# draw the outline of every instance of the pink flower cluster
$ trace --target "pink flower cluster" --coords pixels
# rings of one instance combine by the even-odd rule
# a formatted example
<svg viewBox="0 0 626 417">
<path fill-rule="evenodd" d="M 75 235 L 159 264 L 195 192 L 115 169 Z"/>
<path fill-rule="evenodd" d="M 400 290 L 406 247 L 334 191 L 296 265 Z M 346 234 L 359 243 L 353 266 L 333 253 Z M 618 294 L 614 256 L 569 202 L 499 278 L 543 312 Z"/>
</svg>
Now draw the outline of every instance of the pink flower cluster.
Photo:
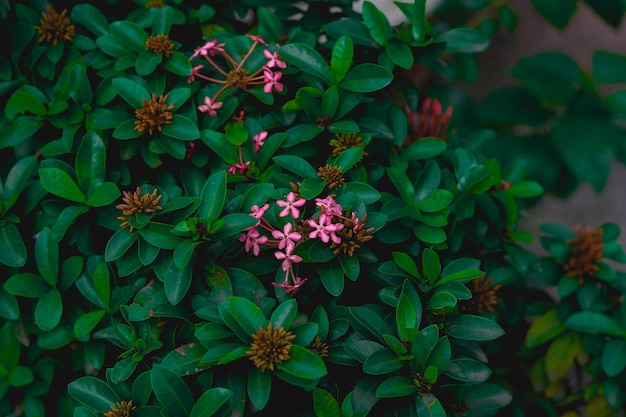
<svg viewBox="0 0 626 417">
<path fill-rule="evenodd" d="M 225 43 L 218 44 L 217 40 L 211 40 L 196 49 L 189 59 L 191 61 L 199 57 L 205 59 L 218 74 L 218 78 L 205 75 L 201 72 L 206 66 L 202 64 L 197 65 L 192 68 L 192 73 L 188 78 L 188 83 L 194 82 L 198 78 L 216 84 L 223 85 L 213 96 L 204 98 L 204 104 L 197 106 L 198 110 L 212 117 L 217 116 L 217 111 L 224 105 L 219 99 L 220 94 L 230 87 L 237 87 L 244 88 L 250 85 L 263 85 L 263 91 L 270 94 L 272 91 L 283 92 L 284 86 L 280 81 L 282 77 L 280 70 L 286 68 L 286 63 L 280 59 L 276 50 L 263 49 L 263 53 L 267 61 L 265 65 L 251 73 L 243 66 L 259 44 L 269 46 L 260 36 L 247 35 L 254 43 L 238 63 L 225 49 Z M 216 60 L 215 56 L 222 56 L 228 68 L 223 68 Z"/>
<path fill-rule="evenodd" d="M 278 200 L 274 203 L 280 208 L 279 218 L 289 218 L 282 228 L 277 228 L 265 219 L 264 215 L 270 207 L 270 202 L 261 206 L 253 205 L 250 215 L 257 219 L 257 223 L 240 235 L 239 240 L 243 243 L 246 252 L 251 252 L 256 256 L 260 255 L 262 246 L 279 249 L 274 251 L 274 257 L 281 262 L 281 268 L 285 273 L 285 280 L 280 283 L 271 283 L 275 286 L 281 287 L 288 293 L 295 293 L 308 279 L 297 276 L 294 270 L 294 265 L 302 261 L 302 257 L 294 253 L 297 245 L 306 239 L 319 239 L 325 243 L 333 242 L 337 244 L 341 244 L 341 239 L 336 233 L 343 229 L 344 225 L 336 220 L 342 216 L 342 207 L 330 196 L 315 199 L 316 209 L 312 217 L 307 219 L 301 218 L 302 211 L 307 202 L 304 198 L 299 197 L 293 192 L 289 192 L 283 200 Z M 296 225 L 298 221 L 312 230 L 305 236 L 297 230 Z"/>
</svg>

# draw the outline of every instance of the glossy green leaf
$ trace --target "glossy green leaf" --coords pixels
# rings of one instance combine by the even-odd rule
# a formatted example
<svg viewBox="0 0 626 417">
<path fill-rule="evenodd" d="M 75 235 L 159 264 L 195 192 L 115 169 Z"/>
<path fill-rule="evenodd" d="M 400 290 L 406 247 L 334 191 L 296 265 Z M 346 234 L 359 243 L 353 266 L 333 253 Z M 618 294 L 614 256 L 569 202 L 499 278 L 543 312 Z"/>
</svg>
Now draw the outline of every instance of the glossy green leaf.
<svg viewBox="0 0 626 417">
<path fill-rule="evenodd" d="M 118 94 L 130 105 L 132 109 L 142 109 L 143 107 L 142 100 L 150 100 L 151 96 L 149 92 L 143 87 L 131 80 L 126 78 L 114 78 L 112 82 L 113 87 Z"/>
<path fill-rule="evenodd" d="M 374 313 L 371 309 L 363 306 L 357 306 L 353 307 L 349 307 L 348 310 L 351 315 L 351 322 L 355 330 L 364 337 L 369 339 L 371 336 L 375 337 L 378 341 L 382 342 L 384 341 L 383 334 L 392 334 L 394 333 L 378 314 Z"/>
<path fill-rule="evenodd" d="M 430 393 L 424 394 L 418 394 L 415 398 L 417 414 L 418 417 L 446 417 L 447 415 L 441 403 L 434 394 Z"/>
<path fill-rule="evenodd" d="M 537 11 L 550 23 L 558 28 L 563 29 L 566 27 L 576 9 L 577 1 L 575 0 L 532 0 L 531 2 Z"/>
<path fill-rule="evenodd" d="M 50 290 L 50 286 L 40 275 L 32 273 L 19 273 L 10 277 L 4 284 L 4 289 L 10 294 L 23 297 L 32 298 L 40 298 Z"/>
<path fill-rule="evenodd" d="M 44 115 L 48 113 L 46 106 L 41 100 L 38 95 L 36 95 L 31 92 L 23 90 L 18 90 L 13 93 L 5 104 L 4 113 L 9 120 L 15 119 L 19 114 L 32 113 L 36 115 Z"/>
<path fill-rule="evenodd" d="M 165 277 L 165 281 L 164 286 L 167 299 L 172 305 L 176 305 L 180 303 L 188 292 L 191 285 L 192 277 L 192 265 L 188 264 L 182 269 L 177 268 L 172 261 Z"/>
<path fill-rule="evenodd" d="M 307 349 L 299 345 L 292 345 L 290 353 L 290 359 L 287 361 L 277 365 L 279 369 L 293 376 L 304 379 L 317 379 L 321 378 L 327 374 L 327 371 L 323 361 L 319 356 Z"/>
<path fill-rule="evenodd" d="M 98 324 L 101 320 L 105 313 L 105 310 L 97 310 L 90 312 L 83 315 L 75 322 L 74 327 L 74 333 L 77 338 L 81 338 L 90 334 L 93 330 Z"/>
<path fill-rule="evenodd" d="M 335 41 L 331 55 L 331 65 L 336 81 L 340 83 L 345 76 L 352 63 L 354 51 L 352 40 L 348 34 L 343 34 L 340 38 Z"/>
<path fill-rule="evenodd" d="M 39 299 L 35 308 L 35 321 L 40 329 L 44 331 L 49 331 L 56 327 L 60 322 L 63 311 L 63 306 L 60 292 L 56 289 L 52 289 L 47 293 L 45 294 Z"/>
<path fill-rule="evenodd" d="M 421 278 L 421 275 L 414 260 L 407 254 L 403 252 L 393 252 L 392 255 L 394 261 L 400 268 L 408 273 L 412 276 L 419 279 Z"/>
<path fill-rule="evenodd" d="M 45 190 L 52 194 L 67 200 L 79 203 L 86 203 L 86 198 L 74 180 L 64 171 L 58 168 L 41 168 L 39 171 L 39 175 L 41 183 Z"/>
<path fill-rule="evenodd" d="M 484 341 L 497 339 L 504 334 L 504 331 L 500 325 L 494 321 L 485 317 L 467 314 L 461 314 L 450 319 L 445 329 L 446 334 L 461 340 L 467 340 Z"/>
<path fill-rule="evenodd" d="M 614 319 L 604 314 L 591 311 L 581 311 L 572 314 L 565 322 L 566 327 L 579 332 L 591 334 L 603 334 L 620 337 L 626 337 L 626 330 Z"/>
<path fill-rule="evenodd" d="M 566 327 L 560 318 L 557 310 L 554 309 L 549 310 L 541 316 L 535 319 L 531 324 L 526 334 L 525 341 L 525 345 L 531 348 L 538 346 L 556 337 L 565 331 Z"/>
<path fill-rule="evenodd" d="M 460 271 L 449 274 L 439 279 L 435 284 L 436 286 L 440 286 L 450 282 L 472 280 L 484 275 L 484 272 L 480 270 L 467 270 L 463 271 Z"/>
<path fill-rule="evenodd" d="M 55 286 L 57 282 L 59 269 L 59 248 L 58 244 L 55 240 L 50 229 L 46 227 L 39 233 L 35 242 L 35 259 L 37 266 L 37 268 L 42 276 L 50 286 Z"/>
<path fill-rule="evenodd" d="M 163 135 L 176 139 L 184 141 L 188 141 L 200 138 L 200 133 L 196 124 L 190 119 L 179 114 L 173 114 L 172 123 L 163 126 L 162 131 Z"/>
<path fill-rule="evenodd" d="M 579 353 L 581 349 L 578 335 L 573 332 L 567 332 L 556 338 L 550 345 L 545 355 L 545 360 L 546 372 L 549 380 L 553 382 L 561 380 L 566 374 L 574 363 L 575 358 Z"/>
<path fill-rule="evenodd" d="M 26 248 L 18 229 L 13 223 L 6 223 L 4 226 L 0 227 L 0 263 L 1 263 L 10 267 L 21 267 L 25 265 L 27 258 Z"/>
<path fill-rule="evenodd" d="M 152 221 L 146 227 L 139 229 L 138 233 L 145 240 L 152 245 L 162 249 L 171 250 L 175 249 L 178 244 L 183 240 L 180 237 L 176 236 L 172 233 L 173 227 L 168 224 L 156 222 Z"/>
<path fill-rule="evenodd" d="M 489 367 L 482 362 L 468 357 L 453 359 L 445 369 L 445 374 L 450 377 L 458 381 L 475 384 L 485 382 L 491 374 Z"/>
<path fill-rule="evenodd" d="M 117 260 L 123 256 L 133 245 L 136 242 L 139 235 L 138 233 L 131 233 L 128 228 L 121 228 L 111 236 L 106 245 L 104 254 L 106 262 L 111 262 Z"/>
<path fill-rule="evenodd" d="M 611 340 L 606 343 L 602 352 L 601 359 L 602 368 L 608 377 L 614 377 L 622 373 L 623 370 L 626 369 L 626 340 Z"/>
<path fill-rule="evenodd" d="M 79 23 L 97 36 L 103 35 L 109 33 L 109 25 L 106 17 L 94 6 L 86 3 L 74 6 L 71 10 L 71 20 L 75 22 L 81 22 Z"/>
<path fill-rule="evenodd" d="M 167 412 L 174 416 L 189 416 L 194 403 L 193 396 L 189 388 L 182 378 L 170 370 L 160 365 L 154 365 L 151 374 L 151 381 L 153 392 L 160 403 Z"/>
<path fill-rule="evenodd" d="M 341 83 L 341 87 L 352 92 L 365 93 L 373 92 L 381 89 L 390 84 L 393 79 L 393 74 L 385 68 L 377 64 L 369 63 L 363 63 L 355 66 L 347 73 L 345 78 Z"/>
<path fill-rule="evenodd" d="M 199 343 L 192 342 L 178 347 L 170 351 L 163 359 L 161 365 L 173 372 L 179 376 L 184 376 L 193 374 L 206 369 L 200 365 L 203 356 L 206 352 L 206 349 Z"/>
<path fill-rule="evenodd" d="M 105 306 L 108 308 L 110 301 L 111 291 L 110 276 L 107 264 L 101 262 L 96 268 L 93 273 L 93 279 L 94 287 L 98 296 Z"/>
<path fill-rule="evenodd" d="M 143 77 L 151 74 L 163 60 L 164 57 L 163 54 L 156 54 L 151 50 L 143 50 L 139 55 L 135 63 L 135 70 L 137 74 Z"/>
<path fill-rule="evenodd" d="M 163 68 L 172 73 L 179 76 L 184 77 L 189 77 L 192 73 L 192 67 L 190 62 L 186 56 L 180 52 L 174 52 L 163 64 Z"/>
<path fill-rule="evenodd" d="M 226 172 L 223 170 L 219 170 L 210 175 L 203 187 L 201 195 L 202 202 L 198 210 L 198 217 L 201 219 L 206 219 L 208 224 L 213 224 L 218 218 L 224 206 L 226 195 Z"/>
<path fill-rule="evenodd" d="M 190 413 L 190 417 L 211 417 L 232 397 L 233 393 L 230 389 L 215 387 L 207 390 L 200 396 L 193 406 Z"/>
<path fill-rule="evenodd" d="M 115 35 L 118 40 L 123 44 L 134 51 L 139 53 L 145 49 L 145 43 L 148 38 L 147 33 L 137 24 L 128 20 L 119 20 L 111 23 L 110 27 L 111 33 Z"/>
<path fill-rule="evenodd" d="M 266 328 L 268 324 L 268 321 L 261 311 L 253 302 L 241 297 L 231 297 L 228 301 L 228 307 L 237 322 L 245 332 L 249 335 L 255 334 L 260 328 Z"/>
<path fill-rule="evenodd" d="M 417 328 L 418 324 L 417 311 L 410 298 L 406 294 L 402 294 L 399 298 L 396 310 L 396 321 L 398 328 L 398 334 L 403 341 L 407 342 L 411 342 L 418 333 L 418 329 Z"/>
<path fill-rule="evenodd" d="M 81 377 L 75 380 L 68 385 L 68 391 L 71 396 L 81 403 L 101 413 L 105 413 L 110 411 L 112 405 L 123 400 L 101 379 L 89 376 L 85 377 Z"/>
<path fill-rule="evenodd" d="M 344 288 L 344 275 L 342 270 L 340 266 L 335 263 L 329 263 L 318 267 L 318 272 L 321 279 L 324 287 L 329 294 L 335 297 L 339 296 L 342 292 Z"/>
<path fill-rule="evenodd" d="M 363 20 L 373 40 L 380 45 L 384 46 L 387 45 L 391 32 L 391 27 L 385 15 L 377 8 L 375 4 L 370 1 L 364 1 L 362 7 L 362 14 Z"/>
<path fill-rule="evenodd" d="M 255 408 L 261 410 L 265 408 L 270 397 L 272 384 L 271 383 L 271 374 L 268 372 L 264 372 L 255 367 L 248 373 L 247 390 L 248 397 Z"/>
<path fill-rule="evenodd" d="M 363 370 L 366 374 L 373 375 L 382 375 L 394 372 L 400 369 L 404 366 L 404 362 L 399 359 L 395 354 L 386 349 L 382 349 L 375 352 L 366 359 L 363 365 Z"/>
<path fill-rule="evenodd" d="M 489 45 L 489 38 L 483 33 L 477 30 L 470 28 L 459 27 L 451 29 L 439 35 L 436 40 L 446 42 L 446 47 L 445 52 L 450 53 L 475 53 L 484 51 Z"/>
<path fill-rule="evenodd" d="M 332 394 L 325 390 L 320 388 L 315 388 L 313 391 L 313 409 L 316 417 L 341 417 L 341 414 L 338 402 L 332 395 Z"/>
<path fill-rule="evenodd" d="M 379 398 L 393 398 L 413 395 L 415 392 L 415 385 L 412 380 L 404 376 L 392 376 L 379 384 L 376 390 L 376 396 Z"/>
<path fill-rule="evenodd" d="M 291 44 L 283 45 L 278 51 L 281 58 L 289 64 L 296 66 L 304 72 L 320 78 L 328 84 L 333 84 L 333 78 L 324 58 L 316 50 L 305 44 L 299 43 L 289 43 Z"/>
<path fill-rule="evenodd" d="M 280 166 L 298 175 L 304 179 L 318 179 L 317 171 L 312 165 L 302 158 L 292 155 L 281 155 L 273 157 L 273 161 Z"/>
<path fill-rule="evenodd" d="M 523 181 L 518 183 L 514 183 L 511 187 L 506 190 L 505 193 L 515 198 L 526 198 L 537 197 L 543 194 L 544 190 L 542 186 L 538 183 L 533 181 Z"/>
<path fill-rule="evenodd" d="M 1 317 L 9 321 L 14 321 L 19 319 L 20 315 L 19 305 L 17 299 L 11 294 L 6 291 L 4 286 L 0 286 L 0 317 Z"/>
<path fill-rule="evenodd" d="M 22 158 L 13 165 L 7 175 L 4 185 L 4 190 L 2 194 L 2 199 L 4 202 L 4 212 L 8 211 L 13 205 L 26 186 L 27 182 L 31 179 L 33 171 L 37 163 L 35 156 L 29 156 Z"/>
<path fill-rule="evenodd" d="M 401 42 L 391 41 L 384 50 L 388 58 L 396 65 L 404 69 L 408 70 L 412 68 L 414 64 L 414 59 L 413 52 L 410 47 L 406 44 Z"/>
</svg>

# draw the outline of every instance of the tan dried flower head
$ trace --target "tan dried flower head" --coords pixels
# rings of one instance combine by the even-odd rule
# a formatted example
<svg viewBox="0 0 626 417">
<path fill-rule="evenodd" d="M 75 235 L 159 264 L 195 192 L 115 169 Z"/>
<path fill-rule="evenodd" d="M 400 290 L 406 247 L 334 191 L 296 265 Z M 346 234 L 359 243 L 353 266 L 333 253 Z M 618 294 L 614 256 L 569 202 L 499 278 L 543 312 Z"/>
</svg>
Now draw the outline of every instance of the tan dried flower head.
<svg viewBox="0 0 626 417">
<path fill-rule="evenodd" d="M 576 237 L 565 242 L 572 247 L 569 259 L 564 266 L 566 276 L 577 278 L 580 284 L 586 278 L 593 278 L 600 267 L 597 263 L 603 256 L 604 242 L 602 241 L 603 229 L 594 230 L 589 225 L 584 229 L 577 225 L 575 228 Z"/>
<path fill-rule="evenodd" d="M 160 34 L 148 37 L 145 43 L 145 49 L 150 50 L 155 54 L 163 54 L 168 59 L 174 52 L 174 44 L 170 39 L 168 35 Z"/>
<path fill-rule="evenodd" d="M 370 234 L 374 231 L 374 228 L 370 228 L 366 229 L 365 226 L 367 219 L 367 214 L 361 219 L 357 219 L 354 213 L 351 218 L 348 218 L 349 212 L 343 217 L 339 217 L 339 222 L 344 224 L 344 228 L 335 234 L 341 239 L 341 243 L 337 244 L 333 242 L 331 245 L 334 254 L 338 254 L 341 252 L 353 256 L 356 250 L 360 248 L 362 244 L 372 239 L 374 236 Z"/>
<path fill-rule="evenodd" d="M 492 286 L 495 278 L 485 279 L 487 275 L 483 275 L 469 282 L 469 288 L 472 294 L 472 298 L 468 300 L 462 300 L 459 304 L 459 308 L 461 312 L 479 314 L 484 311 L 488 311 L 492 312 L 497 302 L 497 297 L 496 292 L 501 287 L 500 283 Z"/>
<path fill-rule="evenodd" d="M 319 168 L 317 175 L 325 182 L 328 189 L 331 190 L 336 189 L 342 186 L 344 182 L 343 171 L 340 167 L 333 165 L 326 164 L 325 166 Z"/>
<path fill-rule="evenodd" d="M 122 211 L 122 215 L 116 218 L 122 221 L 120 226 L 123 228 L 130 226 L 130 231 L 133 232 L 133 227 L 130 223 L 130 217 L 142 213 L 150 214 L 162 209 L 162 207 L 158 205 L 163 195 L 158 194 L 158 190 L 155 188 L 152 193 L 143 195 L 141 194 L 141 190 L 137 185 L 135 192 L 132 193 L 127 191 L 123 191 L 123 203 L 116 206 L 116 208 Z"/>
<path fill-rule="evenodd" d="M 104 417 L 130 417 L 132 412 L 138 407 L 133 405 L 132 401 L 126 401 L 116 402 L 116 404 L 111 406 L 111 411 L 104 413 Z"/>
<path fill-rule="evenodd" d="M 269 322 L 267 329 L 260 328 L 256 333 L 252 335 L 254 341 L 252 343 L 249 350 L 246 353 L 258 368 L 263 372 L 267 370 L 273 371 L 277 365 L 286 361 L 290 358 L 289 354 L 292 346 L 292 341 L 296 336 L 282 327 L 275 329 Z"/>
<path fill-rule="evenodd" d="M 235 68 L 226 74 L 225 86 L 230 87 L 235 87 L 243 89 L 247 88 L 249 81 L 249 74 L 247 70 L 243 68 Z"/>
<path fill-rule="evenodd" d="M 315 337 L 315 338 L 307 347 L 307 348 L 315 353 L 322 358 L 325 358 L 329 356 L 329 349 L 327 344 L 319 337 Z"/>
<path fill-rule="evenodd" d="M 333 148 L 332 155 L 336 157 L 343 151 L 350 148 L 359 146 L 363 146 L 362 137 L 355 133 L 337 133 L 334 138 L 329 141 L 329 145 Z M 364 155 L 368 154 L 365 151 L 363 154 Z"/>
<path fill-rule="evenodd" d="M 46 42 L 56 45 L 61 41 L 65 41 L 72 42 L 75 34 L 75 28 L 73 24 L 72 25 L 68 16 L 67 18 L 67 9 L 64 9 L 59 15 L 50 5 L 46 5 L 46 11 L 42 13 L 42 17 L 40 20 L 40 25 L 34 27 L 40 36 L 38 41 L 39 43 Z"/>
<path fill-rule="evenodd" d="M 172 111 L 174 108 L 174 104 L 167 105 L 167 95 L 162 95 L 157 99 L 156 95 L 152 94 L 151 100 L 142 99 L 142 108 L 135 110 L 135 115 L 138 120 L 136 120 L 134 130 L 144 133 L 143 132 L 147 130 L 150 135 L 153 135 L 155 130 L 162 131 L 162 125 L 171 124 L 173 118 Z"/>
</svg>

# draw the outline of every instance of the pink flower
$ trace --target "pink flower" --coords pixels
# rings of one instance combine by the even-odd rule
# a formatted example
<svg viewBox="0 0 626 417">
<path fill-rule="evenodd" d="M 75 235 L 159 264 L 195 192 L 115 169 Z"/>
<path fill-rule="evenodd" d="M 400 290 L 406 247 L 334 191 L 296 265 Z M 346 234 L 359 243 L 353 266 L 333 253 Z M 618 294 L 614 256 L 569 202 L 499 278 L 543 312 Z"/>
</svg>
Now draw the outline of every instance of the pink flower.
<svg viewBox="0 0 626 417">
<path fill-rule="evenodd" d="M 269 68 L 275 67 L 282 68 L 282 69 L 286 68 L 286 62 L 279 59 L 278 52 L 273 52 L 273 53 L 266 49 L 265 48 L 264 53 L 265 57 L 268 58 L 268 63 L 265 65 Z"/>
<path fill-rule="evenodd" d="M 253 139 L 254 145 L 254 152 L 258 152 L 263 145 L 265 140 L 266 139 L 268 135 L 268 131 L 262 131 L 259 133 L 254 135 L 252 139 Z"/>
<path fill-rule="evenodd" d="M 242 234 L 238 237 L 240 242 L 245 242 L 244 248 L 247 253 L 252 249 L 254 255 L 257 256 L 260 254 L 260 244 L 265 244 L 269 238 L 266 236 L 261 236 L 256 228 L 253 227 L 248 229 L 246 234 Z"/>
<path fill-rule="evenodd" d="M 341 244 L 341 239 L 334 233 L 343 229 L 343 224 L 339 223 L 335 224 L 330 223 L 330 217 L 325 214 L 321 214 L 319 218 L 317 223 L 315 220 L 308 220 L 309 226 L 315 229 L 309 234 L 309 238 L 320 238 L 322 242 L 327 243 L 331 240 L 337 244 Z"/>
<path fill-rule="evenodd" d="M 195 76 L 199 74 L 199 71 L 205 66 L 201 64 L 192 68 L 192 74 L 188 77 L 187 82 L 190 83 L 194 81 L 195 81 Z"/>
<path fill-rule="evenodd" d="M 195 151 L 195 144 L 192 142 L 188 142 L 188 147 L 186 147 L 185 155 L 185 159 L 191 159 L 192 156 Z"/>
<path fill-rule="evenodd" d="M 328 195 L 325 199 L 319 198 L 315 199 L 316 204 L 321 210 L 323 214 L 327 214 L 331 217 L 335 215 L 341 216 L 343 208 L 339 204 L 335 202 L 334 198 Z"/>
<path fill-rule="evenodd" d="M 250 216 L 254 217 L 255 218 L 260 221 L 263 216 L 268 209 L 269 207 L 269 203 L 267 203 L 261 207 L 258 207 L 258 205 L 254 205 L 252 206 Z"/>
<path fill-rule="evenodd" d="M 220 109 L 223 105 L 223 102 L 213 102 L 211 98 L 207 96 L 205 96 L 203 105 L 199 105 L 197 108 L 200 112 L 207 113 L 212 117 L 215 117 L 217 114 L 216 110 Z"/>
<path fill-rule="evenodd" d="M 238 169 L 240 174 L 246 173 L 245 172 L 245 171 L 250 164 L 250 161 L 248 161 L 244 163 L 236 163 L 230 166 L 229 170 L 228 171 L 229 174 L 236 174 Z"/>
<path fill-rule="evenodd" d="M 297 263 L 302 261 L 301 257 L 293 254 L 288 251 L 284 252 L 276 251 L 274 254 L 278 260 L 282 260 L 281 268 L 284 272 L 290 269 L 293 263 Z"/>
<path fill-rule="evenodd" d="M 272 236 L 276 239 L 280 239 L 278 246 L 279 249 L 286 249 L 286 253 L 291 253 L 295 247 L 295 242 L 300 240 L 302 237 L 300 233 L 296 232 L 292 232 L 293 227 L 292 223 L 289 222 L 284 225 L 283 231 L 277 230 L 272 231 Z"/>
<path fill-rule="evenodd" d="M 190 56 L 189 60 L 191 60 L 198 56 L 214 56 L 216 51 L 219 52 L 224 52 L 223 48 L 225 44 L 217 44 L 217 40 L 211 40 L 204 45 L 200 47 L 195 49 L 193 54 Z"/>
<path fill-rule="evenodd" d="M 253 42 L 257 42 L 262 44 L 266 46 L 268 45 L 266 41 L 259 36 L 255 35 L 247 34 L 245 35 L 253 41 Z"/>
<path fill-rule="evenodd" d="M 301 278 L 296 276 L 294 284 L 291 284 L 287 281 L 286 281 L 282 283 L 271 283 L 276 287 L 280 287 L 284 288 L 286 294 L 287 293 L 293 293 L 295 294 L 299 289 L 307 280 L 306 278 L 304 279 Z"/>
<path fill-rule="evenodd" d="M 296 199 L 296 195 L 292 192 L 291 192 L 286 196 L 286 200 L 279 200 L 275 202 L 279 206 L 284 208 L 279 214 L 280 217 L 284 217 L 291 213 L 291 216 L 295 219 L 299 217 L 300 213 L 298 207 L 302 207 L 306 202 L 305 198 Z"/>
<path fill-rule="evenodd" d="M 264 71 L 264 80 L 265 86 L 264 84 L 263 90 L 265 93 L 269 93 L 273 90 L 279 92 L 283 91 L 283 84 L 278 81 L 282 78 L 282 72 L 273 72 L 266 68 Z"/>
</svg>

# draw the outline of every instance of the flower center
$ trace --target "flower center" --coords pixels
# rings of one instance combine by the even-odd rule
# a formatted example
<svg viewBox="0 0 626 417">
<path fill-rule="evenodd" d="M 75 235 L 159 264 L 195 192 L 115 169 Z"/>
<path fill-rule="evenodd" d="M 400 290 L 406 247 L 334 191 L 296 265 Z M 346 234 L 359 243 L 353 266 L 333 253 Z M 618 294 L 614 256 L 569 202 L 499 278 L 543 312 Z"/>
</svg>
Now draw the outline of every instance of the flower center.
<svg viewBox="0 0 626 417">
<path fill-rule="evenodd" d="M 104 417 L 130 417 L 132 412 L 138 407 L 133 405 L 132 401 L 126 401 L 116 402 L 116 404 L 111 406 L 111 411 L 104 413 Z"/>
<path fill-rule="evenodd" d="M 146 41 L 145 44 L 145 50 L 151 50 L 155 55 L 162 54 L 167 58 L 168 58 L 173 54 L 174 50 L 174 45 L 167 35 L 162 34 L 150 36 Z"/>
<path fill-rule="evenodd" d="M 116 218 L 122 221 L 121 227 L 124 228 L 130 225 L 130 231 L 133 232 L 133 227 L 130 223 L 130 217 L 142 213 L 150 214 L 162 209 L 162 207 L 158 205 L 163 195 L 158 194 L 158 190 L 155 188 L 152 193 L 143 195 L 141 194 L 141 190 L 138 186 L 135 191 L 136 192 L 131 193 L 127 191 L 123 191 L 123 204 L 116 205 L 116 208 L 122 211 L 122 215 Z"/>
<path fill-rule="evenodd" d="M 225 83 L 226 87 L 237 87 L 243 89 L 247 88 L 248 82 L 248 71 L 243 68 L 233 68 L 227 75 Z"/>
<path fill-rule="evenodd" d="M 289 354 L 292 346 L 292 341 L 296 336 L 282 327 L 275 329 L 269 322 L 267 329 L 260 328 L 256 333 L 252 335 L 254 341 L 252 343 L 249 350 L 246 353 L 258 368 L 263 372 L 267 370 L 273 371 L 277 365 L 286 361 L 290 358 Z"/>
<path fill-rule="evenodd" d="M 577 226 L 575 230 L 577 237 L 566 241 L 572 248 L 569 259 L 564 267 L 567 276 L 577 278 L 580 284 L 586 278 L 594 277 L 600 267 L 597 263 L 603 256 L 604 242 L 602 241 L 603 229 L 595 230 L 588 226 L 584 230 Z"/>
<path fill-rule="evenodd" d="M 174 105 L 167 105 L 167 95 L 162 95 L 157 99 L 155 94 L 153 94 L 150 100 L 141 99 L 143 108 L 135 110 L 135 114 L 138 120 L 136 120 L 134 130 L 138 131 L 143 133 L 147 128 L 149 134 L 152 136 L 155 130 L 161 131 L 163 125 L 172 123 L 172 119 L 173 117 L 171 112 L 174 108 Z"/>
<path fill-rule="evenodd" d="M 45 42 L 57 45 L 59 41 L 67 41 L 72 42 L 75 31 L 74 25 L 70 23 L 70 19 L 66 16 L 67 12 L 66 8 L 59 14 L 50 6 L 46 4 L 46 12 L 42 12 L 42 17 L 40 20 L 40 25 L 34 27 L 39 35 L 39 43 Z"/>
</svg>

